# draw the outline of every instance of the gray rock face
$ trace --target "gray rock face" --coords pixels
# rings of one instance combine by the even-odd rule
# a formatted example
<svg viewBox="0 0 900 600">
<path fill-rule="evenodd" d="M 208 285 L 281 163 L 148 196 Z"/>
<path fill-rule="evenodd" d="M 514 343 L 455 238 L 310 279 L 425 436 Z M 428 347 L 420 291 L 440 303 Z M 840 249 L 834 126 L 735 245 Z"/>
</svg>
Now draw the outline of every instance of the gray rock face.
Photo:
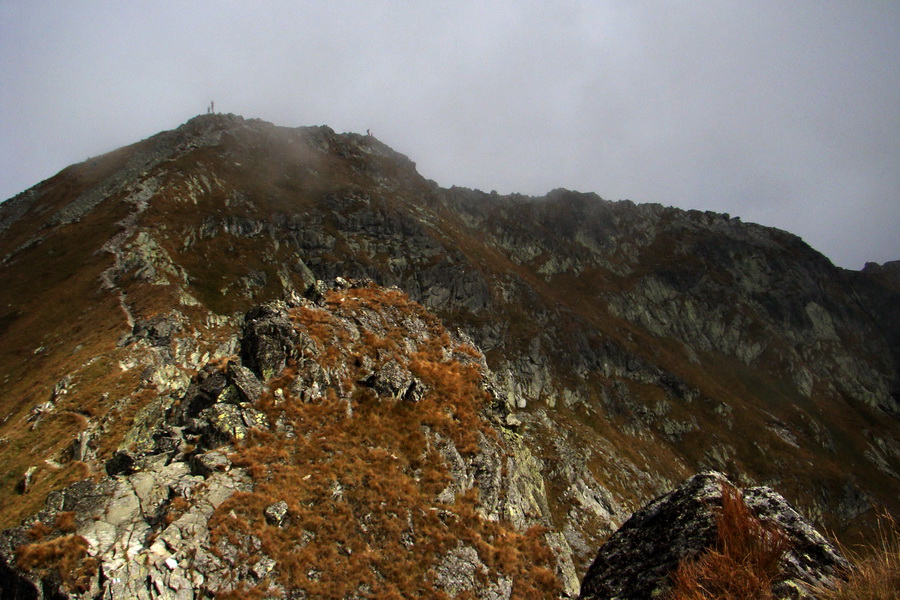
<svg viewBox="0 0 900 600">
<path fill-rule="evenodd" d="M 238 392 L 241 402 L 253 403 L 257 401 L 264 391 L 264 386 L 248 368 L 235 362 L 230 362 L 226 368 L 226 375 L 228 379 Z"/>
<path fill-rule="evenodd" d="M 208 597 L 213 590 L 228 589 L 235 567 L 227 558 L 237 552 L 220 543 L 214 550 L 207 523 L 217 507 L 237 491 L 249 491 L 253 484 L 243 469 L 234 468 L 224 451 L 214 450 L 244 437 L 249 428 L 268 428 L 266 416 L 252 405 L 264 392 L 264 385 L 249 368 L 235 361 L 223 369 L 218 365 L 206 365 L 199 371 L 174 407 L 146 412 L 126 437 L 135 449 L 119 449 L 105 464 L 106 477 L 95 483 L 87 479 L 51 495 L 44 510 L 17 527 L 0 533 L 0 594 L 4 598 L 104 598 L 110 600 L 147 599 L 164 597 L 185 600 Z M 26 532 L 37 523 L 53 523 L 66 512 L 75 514 L 74 536 L 85 544 L 90 559 L 99 565 L 84 590 L 66 590 L 54 571 L 45 575 L 22 573 L 13 567 L 18 548 L 33 541 Z M 294 345 L 293 331 L 282 303 L 258 307 L 248 314 L 244 335 L 247 359 L 263 373 L 279 372 Z M 133 336 L 163 347 L 174 330 L 166 319 L 157 319 L 136 324 Z M 287 511 L 276 505 L 270 512 L 282 523 Z M 263 578 L 269 570 L 258 564 L 254 567 Z M 58 539 L 63 532 L 52 530 L 50 540 Z"/>
<path fill-rule="evenodd" d="M 477 597 L 486 600 L 509 600 L 512 592 L 512 581 L 508 578 L 503 578 L 485 585 L 479 581 L 489 572 L 487 568 L 481 561 L 476 550 L 469 546 L 462 545 L 447 554 L 439 565 L 436 571 L 436 579 L 440 587 L 445 590 L 454 597 L 462 593 L 477 594 Z"/>
<path fill-rule="evenodd" d="M 581 589 L 580 600 L 645 599 L 659 596 L 671 587 L 670 576 L 681 561 L 693 558 L 715 545 L 717 528 L 716 507 L 721 505 L 723 485 L 733 486 L 724 475 L 711 471 L 693 476 L 676 489 L 655 500 L 634 514 L 601 548 L 584 578 Z M 829 583 L 848 563 L 827 540 L 820 535 L 778 494 L 769 488 L 758 487 L 742 491 L 745 503 L 762 522 L 775 524 L 784 531 L 790 542 L 789 549 L 782 560 L 781 575 L 772 588 L 777 598 L 812 599 L 805 586 Z"/>
<path fill-rule="evenodd" d="M 206 597 L 206 590 L 219 588 L 224 582 L 220 578 L 228 569 L 211 549 L 207 523 L 215 508 L 236 492 L 250 490 L 250 480 L 241 469 L 210 473 L 206 476 L 192 476 L 186 462 L 176 461 L 166 464 L 161 460 L 155 467 L 128 475 L 107 478 L 96 484 L 87 479 L 51 496 L 45 509 L 19 527 L 0 533 L 0 592 L 4 598 L 100 598 L 128 600 L 167 597 L 189 600 Z M 47 578 L 26 574 L 10 568 L 18 547 L 33 541 L 26 533 L 36 523 L 54 523 L 65 512 L 75 513 L 75 535 L 84 541 L 89 557 L 99 564 L 83 593 L 71 590 L 66 594 L 52 574 Z M 174 514 L 172 502 L 190 500 L 190 509 L 169 522 L 160 518 L 166 514 Z"/>
<path fill-rule="evenodd" d="M 276 301 L 253 308 L 245 317 L 244 333 L 241 342 L 241 356 L 247 367 L 263 379 L 269 379 L 282 371 L 286 365 L 288 359 L 294 356 L 293 328 L 288 317 L 287 307 L 283 302 Z"/>
<path fill-rule="evenodd" d="M 370 387 L 380 396 L 415 402 L 419 400 L 424 392 L 424 384 L 413 376 L 396 361 L 391 361 L 364 380 L 364 384 Z"/>
</svg>

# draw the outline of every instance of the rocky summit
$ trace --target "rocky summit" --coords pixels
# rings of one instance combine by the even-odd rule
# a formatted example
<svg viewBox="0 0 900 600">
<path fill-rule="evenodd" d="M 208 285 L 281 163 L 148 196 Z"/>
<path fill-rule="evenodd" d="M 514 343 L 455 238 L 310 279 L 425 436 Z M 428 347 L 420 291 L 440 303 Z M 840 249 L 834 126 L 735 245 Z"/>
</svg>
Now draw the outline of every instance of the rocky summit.
<svg viewBox="0 0 900 600">
<path fill-rule="evenodd" d="M 839 269 L 796 236 L 725 215 L 622 201 L 560 189 L 538 198 L 442 187 L 418 175 L 413 162 L 369 135 L 339 134 L 326 127 L 285 128 L 232 115 L 207 114 L 128 147 L 74 165 L 0 205 L 0 596 L 4 598 L 576 598 L 641 598 L 664 593 L 679 563 L 715 545 L 717 507 L 732 485 L 753 512 L 811 553 L 785 553 L 773 591 L 789 598 L 838 575 L 844 561 L 814 527 L 852 543 L 871 535 L 877 513 L 900 514 L 900 262 L 867 265 L 860 273 Z"/>
</svg>

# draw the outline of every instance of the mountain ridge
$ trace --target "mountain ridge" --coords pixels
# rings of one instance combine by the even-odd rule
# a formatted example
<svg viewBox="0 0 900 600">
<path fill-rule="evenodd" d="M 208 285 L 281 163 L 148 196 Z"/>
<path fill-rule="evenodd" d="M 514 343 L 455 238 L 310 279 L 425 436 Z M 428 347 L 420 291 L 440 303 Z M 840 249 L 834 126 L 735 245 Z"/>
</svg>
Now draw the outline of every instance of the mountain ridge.
<svg viewBox="0 0 900 600">
<path fill-rule="evenodd" d="M 900 391 L 900 290 L 894 262 L 855 272 L 837 268 L 794 235 L 719 214 L 621 202 L 561 189 L 538 198 L 441 187 L 419 176 L 412 161 L 368 135 L 337 134 L 327 127 L 283 128 L 231 115 L 203 115 L 175 129 L 71 167 L 0 205 L 0 264 L 6 284 L 0 292 L 0 332 L 5 342 L 0 457 L 4 473 L 0 494 L 21 502 L 2 516 L 6 527 L 37 511 L 47 494 L 112 459 L 154 398 L 179 399 L 251 307 L 274 299 L 327 296 L 324 281 L 368 280 L 387 288 L 395 285 L 484 352 L 506 425 L 518 432 L 534 457 L 546 492 L 545 526 L 562 536 L 575 572 L 584 572 L 600 541 L 642 504 L 697 470 L 716 467 L 743 484 L 772 484 L 821 525 L 849 534 L 866 531 L 876 504 L 897 512 L 900 460 L 897 420 Z M 27 495 L 19 492 L 26 469 L 35 466 Z M 44 442 L 35 446 L 21 422 L 41 433 Z M 75 461 L 70 445 L 80 438 L 86 451 Z"/>
</svg>

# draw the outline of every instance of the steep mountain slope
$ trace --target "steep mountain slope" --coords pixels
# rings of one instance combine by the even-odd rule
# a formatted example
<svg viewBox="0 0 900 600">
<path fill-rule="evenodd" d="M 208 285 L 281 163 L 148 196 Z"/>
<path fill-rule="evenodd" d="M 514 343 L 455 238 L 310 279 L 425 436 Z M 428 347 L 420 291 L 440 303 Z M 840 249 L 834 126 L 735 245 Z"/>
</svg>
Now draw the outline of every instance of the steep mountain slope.
<svg viewBox="0 0 900 600">
<path fill-rule="evenodd" d="M 578 584 L 561 535 L 546 530 L 547 501 L 535 460 L 518 435 L 502 427 L 503 411 L 490 388 L 483 358 L 470 344 L 452 338 L 436 318 L 399 291 L 342 282 L 342 288 L 328 291 L 319 301 L 272 302 L 251 308 L 238 331 L 224 341 L 179 394 L 160 394 L 137 412 L 120 448 L 105 464 L 105 471 L 50 495 L 44 511 L 0 535 L 0 587 L 3 597 L 34 597 L 34 590 L 64 590 L 83 598 L 221 598 L 280 597 L 343 598 L 554 597 L 563 581 Z M 123 342 L 135 357 L 143 347 L 173 348 L 159 322 Z"/>
<path fill-rule="evenodd" d="M 380 286 L 396 286 L 436 315 L 453 334 L 470 340 L 486 357 L 484 389 L 496 399 L 492 430 L 519 434 L 547 500 L 533 521 L 560 535 L 552 541 L 559 566 L 569 561 L 583 574 L 601 540 L 641 504 L 701 468 L 721 469 L 742 484 L 770 484 L 819 523 L 839 532 L 865 532 L 875 505 L 900 512 L 900 410 L 900 264 L 892 263 L 855 273 L 839 270 L 793 235 L 716 214 L 603 200 L 595 195 L 559 190 L 538 199 L 441 188 L 418 175 L 412 162 L 371 137 L 336 133 L 325 127 L 289 129 L 229 115 L 205 115 L 150 139 L 71 167 L 0 206 L 0 365 L 0 495 L 2 527 L 38 512 L 49 492 L 104 470 L 117 451 L 148 452 L 138 441 L 160 419 L 152 407 L 184 400 L 211 359 L 234 355 L 236 334 L 249 307 L 274 299 L 326 298 L 325 280 L 368 278 Z M 578 590 L 562 569 L 557 576 L 570 593 Z"/>
</svg>

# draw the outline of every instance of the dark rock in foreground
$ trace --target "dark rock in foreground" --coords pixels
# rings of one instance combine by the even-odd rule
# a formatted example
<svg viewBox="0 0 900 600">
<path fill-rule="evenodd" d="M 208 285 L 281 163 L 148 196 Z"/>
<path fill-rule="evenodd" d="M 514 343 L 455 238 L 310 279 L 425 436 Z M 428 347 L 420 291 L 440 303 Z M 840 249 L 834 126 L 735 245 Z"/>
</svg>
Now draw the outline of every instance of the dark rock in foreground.
<svg viewBox="0 0 900 600">
<path fill-rule="evenodd" d="M 670 589 L 670 576 L 681 561 L 695 557 L 716 544 L 716 509 L 721 506 L 723 485 L 732 485 L 724 475 L 712 470 L 690 477 L 681 486 L 655 500 L 634 514 L 601 548 L 582 583 L 580 600 L 644 599 L 660 597 Z M 772 587 L 776 597 L 798 599 L 811 597 L 804 589 L 809 585 L 826 584 L 836 576 L 839 570 L 848 566 L 845 560 L 827 540 L 814 530 L 808 522 L 790 506 L 782 496 L 766 486 L 742 490 L 743 499 L 749 508 L 762 522 L 776 525 L 789 537 L 789 549 L 782 561 L 781 576 Z"/>
</svg>

